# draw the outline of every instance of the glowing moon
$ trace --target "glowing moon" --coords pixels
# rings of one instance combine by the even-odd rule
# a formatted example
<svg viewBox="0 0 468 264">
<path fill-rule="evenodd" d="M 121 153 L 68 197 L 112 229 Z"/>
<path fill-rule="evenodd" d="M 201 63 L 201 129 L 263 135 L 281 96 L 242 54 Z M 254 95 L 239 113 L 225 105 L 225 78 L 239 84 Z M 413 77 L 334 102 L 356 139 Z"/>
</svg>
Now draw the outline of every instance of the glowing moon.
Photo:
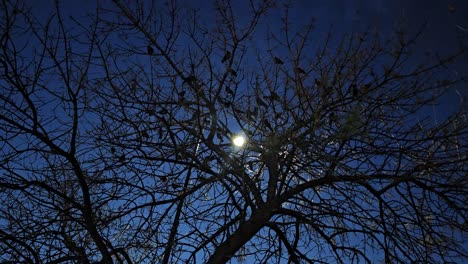
<svg viewBox="0 0 468 264">
<path fill-rule="evenodd" d="M 246 142 L 246 138 L 245 137 L 240 135 L 237 135 L 233 137 L 232 141 L 234 145 L 238 147 L 242 147 Z"/>
</svg>

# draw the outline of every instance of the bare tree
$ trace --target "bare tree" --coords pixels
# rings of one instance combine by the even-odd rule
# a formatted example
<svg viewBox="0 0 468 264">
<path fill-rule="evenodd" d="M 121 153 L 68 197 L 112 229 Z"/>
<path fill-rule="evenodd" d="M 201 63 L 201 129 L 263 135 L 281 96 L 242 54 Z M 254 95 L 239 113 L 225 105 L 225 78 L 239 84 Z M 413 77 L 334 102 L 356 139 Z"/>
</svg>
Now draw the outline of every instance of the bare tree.
<svg viewBox="0 0 468 264">
<path fill-rule="evenodd" d="M 173 1 L 161 5 L 144 1 L 128 5 L 122 1 L 99 7 L 86 18 L 66 17 L 59 2 L 51 17 L 38 16 L 21 1 L 3 1 L 2 5 L 0 51 L 0 262 L 7 263 L 221 263 L 229 262 L 276 263 L 439 263 L 466 260 L 466 199 L 467 123 L 461 95 L 458 112 L 439 114 L 437 121 L 431 116 L 434 104 L 464 82 L 450 71 L 451 63 L 461 54 L 458 50 L 443 58 L 432 56 L 421 58 L 411 52 L 417 44 L 417 35 L 398 31 L 387 39 L 377 34 L 363 33 L 349 35 L 338 41 L 329 35 L 320 46 L 312 46 L 313 23 L 303 27 L 293 24 L 288 14 L 289 6 L 284 6 L 280 30 L 268 30 L 268 11 L 279 7 L 272 1 L 252 1 L 245 7 L 239 8 L 229 1 L 215 1 L 213 11 L 201 10 Z M 233 145 L 234 136 L 243 136 L 247 142 L 241 146 Z"/>
</svg>

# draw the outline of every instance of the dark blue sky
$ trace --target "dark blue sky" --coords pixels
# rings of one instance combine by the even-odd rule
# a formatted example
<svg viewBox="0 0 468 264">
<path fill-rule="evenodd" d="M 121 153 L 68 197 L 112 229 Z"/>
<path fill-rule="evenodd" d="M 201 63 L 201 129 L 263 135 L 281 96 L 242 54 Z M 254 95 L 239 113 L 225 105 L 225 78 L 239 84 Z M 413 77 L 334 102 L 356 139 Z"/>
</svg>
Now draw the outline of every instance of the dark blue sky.
<svg viewBox="0 0 468 264">
<path fill-rule="evenodd" d="M 427 51 L 436 52 L 442 55 L 453 53 L 460 45 L 460 40 L 468 48 L 468 0 L 296 0 L 292 0 L 294 7 L 290 14 L 293 23 L 297 25 L 308 23 L 313 18 L 315 19 L 316 27 L 313 33 L 317 38 L 317 42 L 313 46 L 320 45 L 327 34 L 331 30 L 336 41 L 346 34 L 351 32 L 376 31 L 383 37 L 391 36 L 394 29 L 402 24 L 404 30 L 418 30 L 425 24 L 423 33 L 414 51 L 419 55 L 424 55 Z M 83 1 L 64 1 L 63 6 L 67 12 L 74 13 L 78 11 L 85 11 L 86 6 L 94 8 L 97 3 L 93 0 L 85 0 Z M 179 4 L 199 7 L 203 15 L 210 16 L 213 9 L 213 1 L 209 0 L 192 1 L 188 0 L 179 0 Z M 455 107 L 454 101 L 460 102 L 459 92 L 466 97 L 468 93 L 464 87 L 460 86 L 452 90 L 443 100 L 445 108 Z M 468 55 L 466 54 L 456 64 L 451 66 L 450 72 L 458 76 L 465 76 L 468 80 Z M 283 14 L 280 6 L 269 13 L 268 21 L 262 22 L 273 27 L 276 22 L 280 29 L 280 18 Z M 247 0 L 239 1 L 232 1 L 234 6 L 244 6 L 237 9 L 240 20 L 244 17 L 242 13 L 246 11 L 245 5 L 249 4 Z M 111 4 L 111 0 L 106 0 L 99 3 Z M 40 9 L 47 9 L 52 6 L 42 5 Z M 126 3 L 132 3 L 132 0 L 122 0 Z M 259 44 L 264 45 L 261 39 Z"/>
<path fill-rule="evenodd" d="M 410 26 L 418 26 L 427 21 L 431 33 L 431 37 L 433 41 L 443 44 L 441 36 L 447 36 L 456 32 L 462 33 L 463 31 L 459 26 L 467 30 L 463 33 L 468 33 L 468 27 L 466 18 L 464 17 L 468 12 L 468 1 L 427 0 L 429 1 L 415 0 L 408 1 L 402 0 L 319 0 L 315 1 L 296 1 L 298 8 L 297 17 L 315 16 L 319 25 L 326 26 L 333 23 L 335 29 L 349 31 L 360 31 L 369 27 L 375 28 L 384 31 L 391 29 L 400 19 L 405 19 Z"/>
<path fill-rule="evenodd" d="M 295 2 L 295 7 L 291 11 L 290 16 L 297 25 L 309 22 L 312 17 L 316 19 L 316 30 L 313 35 L 317 37 L 317 44 L 321 43 L 328 32 L 332 31 L 336 40 L 348 33 L 370 30 L 380 32 L 382 36 L 390 36 L 390 34 L 400 21 L 409 30 L 415 29 L 426 23 L 425 31 L 418 44 L 416 52 L 437 51 L 443 54 L 453 52 L 457 46 L 459 40 L 463 40 L 467 47 L 468 39 L 468 0 L 449 1 L 443 0 L 431 0 L 427 1 L 417 0 L 304 0 Z M 74 1 L 68 0 L 62 5 L 66 18 L 69 14 L 79 18 L 88 11 L 92 11 L 96 4 L 95 0 Z M 34 2 L 34 13 L 43 13 L 45 16 L 53 12 L 53 5 L 51 0 Z M 450 72 L 468 76 L 468 56 L 465 54 L 463 59 L 456 65 L 450 68 Z M 212 0 L 181 0 L 200 7 L 209 15 Z M 459 102 L 454 89 L 444 100 L 443 107 L 454 107 L 453 101 Z M 277 11 L 272 11 L 269 21 L 274 24 L 279 22 L 282 13 L 279 8 Z M 466 94 L 464 87 L 460 86 L 459 91 Z M 128 3 L 134 2 L 131 0 L 121 0 Z M 235 2 L 248 0 L 231 0 Z M 111 1 L 105 0 L 106 4 Z"/>
<path fill-rule="evenodd" d="M 424 0 L 318 0 L 314 1 L 295 1 L 296 7 L 290 17 L 306 21 L 311 17 L 316 17 L 316 30 L 325 35 L 331 28 L 335 34 L 364 31 L 368 29 L 376 30 L 383 35 L 390 33 L 402 21 L 405 28 L 414 29 L 419 28 L 424 24 L 426 25 L 424 33 L 419 44 L 421 51 L 427 50 L 445 52 L 452 50 L 457 47 L 459 37 L 468 43 L 468 1 Z"/>
<path fill-rule="evenodd" d="M 290 15 L 294 24 L 299 25 L 310 22 L 311 18 L 315 18 L 316 28 L 313 33 L 317 40 L 315 44 L 320 45 L 329 31 L 333 32 L 334 39 L 338 40 L 347 33 L 356 32 L 362 32 L 368 30 L 379 32 L 382 37 L 390 36 L 392 31 L 401 22 L 405 30 L 418 29 L 425 25 L 424 33 L 420 38 L 417 47 L 414 51 L 421 55 L 428 51 L 444 54 L 454 52 L 459 45 L 461 39 L 465 43 L 464 47 L 468 47 L 468 1 L 464 0 L 324 0 L 295 0 Z M 76 17 L 80 17 L 87 11 L 92 11 L 95 7 L 97 2 L 93 0 L 85 0 L 83 1 L 66 1 L 62 3 L 63 11 Z M 209 0 L 192 1 L 182 0 L 177 2 L 183 5 L 196 6 L 200 8 L 203 15 L 210 16 L 213 9 L 213 1 Z M 453 73 L 468 77 L 468 56 L 467 54 L 451 69 Z M 280 18 L 283 13 L 280 7 L 270 12 L 268 20 L 262 22 L 273 27 L 280 27 Z M 36 12 L 51 13 L 53 6 L 52 2 L 46 5 L 44 1 L 34 2 Z M 457 100 L 455 91 L 446 100 L 449 106 L 452 100 Z M 246 9 L 245 6 L 238 9 L 238 14 L 241 20 Z M 248 1 L 233 1 L 233 5 L 238 6 L 245 5 Z M 460 88 L 459 92 L 467 96 L 466 89 Z M 113 3 L 109 0 L 99 2 L 105 5 Z M 132 3 L 132 1 L 123 0 L 127 3 Z"/>
<path fill-rule="evenodd" d="M 367 29 L 378 31 L 383 37 L 389 36 L 398 24 L 402 22 L 405 30 L 416 30 L 425 25 L 424 30 L 414 51 L 421 55 L 428 51 L 443 54 L 453 53 L 459 46 L 462 40 L 465 48 L 468 47 L 468 1 L 464 0 L 449 1 L 444 0 L 321 0 L 314 1 L 295 1 L 297 6 L 291 16 L 306 21 L 311 17 L 316 17 L 316 31 L 325 36 L 331 28 L 336 38 L 340 37 L 336 35 L 354 32 L 361 32 Z M 458 92 L 466 98 L 468 94 L 466 83 L 451 90 L 443 100 L 443 108 L 449 112 L 455 109 L 460 100 Z M 450 73 L 468 77 L 468 55 L 466 54 L 454 65 L 450 69 Z"/>
<path fill-rule="evenodd" d="M 291 13 L 291 17 L 299 23 L 309 21 L 313 16 L 316 20 L 317 26 L 316 30 L 325 34 L 331 27 L 337 34 L 346 32 L 361 31 L 371 28 L 376 29 L 383 33 L 389 32 L 398 22 L 404 20 L 407 26 L 418 27 L 427 21 L 427 30 L 423 36 L 428 48 L 447 49 L 448 45 L 454 45 L 456 37 L 462 37 L 466 42 L 468 38 L 468 1 L 464 0 L 377 0 L 297 0 L 292 2 L 295 7 Z M 86 9 L 91 10 L 95 7 L 96 2 L 92 0 L 82 1 L 64 1 L 62 4 L 64 11 L 76 14 Z M 178 2 L 198 6 L 205 10 L 211 10 L 213 1 L 207 0 Z M 50 12 L 53 5 L 39 1 L 34 3 L 36 10 Z M 281 12 L 273 13 L 279 16 Z M 100 2 L 106 4 L 111 1 Z M 133 1 L 123 1 L 129 3 Z M 275 19 L 274 15 L 271 19 Z"/>
</svg>

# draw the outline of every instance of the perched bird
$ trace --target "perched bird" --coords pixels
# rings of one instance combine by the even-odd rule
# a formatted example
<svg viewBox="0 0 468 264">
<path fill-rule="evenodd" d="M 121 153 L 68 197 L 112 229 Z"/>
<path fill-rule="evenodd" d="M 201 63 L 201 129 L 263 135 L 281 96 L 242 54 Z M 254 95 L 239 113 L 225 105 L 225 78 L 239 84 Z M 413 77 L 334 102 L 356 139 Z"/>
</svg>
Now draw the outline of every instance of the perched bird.
<svg viewBox="0 0 468 264">
<path fill-rule="evenodd" d="M 254 107 L 253 111 L 252 109 L 252 114 L 255 116 L 259 115 L 258 114 L 258 107 Z"/>
<path fill-rule="evenodd" d="M 231 58 L 232 54 L 230 53 L 232 52 L 226 51 L 221 61 L 223 63 L 227 61 Z"/>
<path fill-rule="evenodd" d="M 357 84 L 351 84 L 350 87 L 351 91 L 353 96 L 355 97 L 359 95 L 359 91 L 356 85 Z"/>
<path fill-rule="evenodd" d="M 158 139 L 161 140 L 163 136 L 163 131 L 162 127 L 159 127 L 158 130 Z"/>
<path fill-rule="evenodd" d="M 178 93 L 178 100 L 177 102 L 179 106 L 185 106 L 186 104 L 185 91 L 182 91 Z"/>
<path fill-rule="evenodd" d="M 155 116 L 156 114 L 155 110 L 153 109 L 145 109 L 144 112 L 150 116 Z"/>
<path fill-rule="evenodd" d="M 183 79 L 183 83 L 189 83 L 189 84 L 197 81 L 197 78 L 195 76 L 191 75 L 187 76 L 189 77 L 184 77 Z"/>
<path fill-rule="evenodd" d="M 208 183 L 210 180 L 207 178 L 203 176 L 199 176 L 198 179 L 200 182 L 200 183 L 204 184 L 202 183 Z"/>
<path fill-rule="evenodd" d="M 321 86 L 321 81 L 319 79 L 315 78 L 314 81 L 315 85 L 317 86 Z"/>
<path fill-rule="evenodd" d="M 119 159 L 120 162 L 124 162 L 126 158 L 125 155 L 126 154 L 122 154 L 119 158 Z"/>
<path fill-rule="evenodd" d="M 246 162 L 246 164 L 249 170 L 253 171 L 254 169 L 254 162 L 253 161 L 250 161 Z"/>
<path fill-rule="evenodd" d="M 210 167 L 209 163 L 213 161 L 217 158 L 214 157 L 216 156 L 210 155 L 208 156 L 203 160 L 202 165 L 205 167 Z"/>
<path fill-rule="evenodd" d="M 161 115 L 164 115 L 169 113 L 167 109 L 162 107 L 157 113 Z"/>
<path fill-rule="evenodd" d="M 211 126 L 211 118 L 209 117 L 204 117 L 203 122 L 204 124 L 209 126 L 210 124 Z"/>
<path fill-rule="evenodd" d="M 254 110 L 247 109 L 246 114 L 247 119 L 252 122 L 256 121 L 256 117 L 258 113 L 258 109 L 259 108 L 255 107 Z"/>
<path fill-rule="evenodd" d="M 225 89 L 228 94 L 233 95 L 234 95 L 234 91 L 233 93 L 232 89 L 229 88 L 229 86 L 225 86 Z"/>
<path fill-rule="evenodd" d="M 271 125 L 269 121 L 267 121 L 269 120 L 265 118 L 263 121 L 264 124 L 266 128 L 270 129 L 268 130 L 273 130 Z"/>
<path fill-rule="evenodd" d="M 159 178 L 162 182 L 166 182 L 168 180 L 168 176 L 159 176 Z"/>
<path fill-rule="evenodd" d="M 232 76 L 237 77 L 237 72 L 235 70 L 231 69 L 230 68 L 229 72 Z"/>
<path fill-rule="evenodd" d="M 199 97 L 202 95 L 203 95 L 203 87 L 201 87 L 205 85 L 206 84 L 202 83 L 199 85 L 198 83 L 194 85 L 195 94 Z"/>
<path fill-rule="evenodd" d="M 218 100 L 227 108 L 229 108 L 231 106 L 231 102 L 227 100 L 225 100 L 221 98 Z"/>
<path fill-rule="evenodd" d="M 261 98 L 257 97 L 256 100 L 257 104 L 264 107 L 267 107 L 267 105 Z"/>
<path fill-rule="evenodd" d="M 334 112 L 331 112 L 329 115 L 329 121 L 328 119 L 329 123 L 329 125 L 330 127 L 335 119 L 335 115 Z"/>
<path fill-rule="evenodd" d="M 240 109 L 236 109 L 236 113 L 238 113 L 242 115 L 245 115 L 246 112 L 245 111 Z"/>
<path fill-rule="evenodd" d="M 218 132 L 217 130 L 216 135 L 219 141 L 223 141 L 224 137 L 224 136 L 219 130 Z"/>
<path fill-rule="evenodd" d="M 266 98 L 273 101 L 280 101 L 280 97 L 275 91 L 271 91 L 269 96 L 265 96 L 265 98 Z"/>
<path fill-rule="evenodd" d="M 303 69 L 299 67 L 295 67 L 294 71 L 297 73 L 302 74 L 306 74 L 306 71 Z"/>
<path fill-rule="evenodd" d="M 209 155 L 204 159 L 209 162 L 210 162 L 215 160 L 216 158 L 216 156 L 214 155 Z"/>
<path fill-rule="evenodd" d="M 252 110 L 249 109 L 251 108 L 247 108 L 247 110 L 245 112 L 246 115 L 249 116 L 253 116 L 254 115 L 254 111 Z"/>
<path fill-rule="evenodd" d="M 147 47 L 147 52 L 149 55 L 153 55 L 154 54 L 154 50 L 149 44 Z"/>
<path fill-rule="evenodd" d="M 282 115 L 282 113 L 280 112 L 275 114 L 275 119 L 278 119 L 276 120 L 281 119 Z"/>
<path fill-rule="evenodd" d="M 136 91 L 137 86 L 138 84 L 137 80 L 134 78 L 132 79 L 130 84 L 131 88 L 132 91 Z"/>
<path fill-rule="evenodd" d="M 196 121 L 198 121 L 200 116 L 198 111 L 194 112 L 192 114 L 191 120 L 195 122 Z"/>
<path fill-rule="evenodd" d="M 277 65 L 283 65 L 284 63 L 281 59 L 275 56 L 274 57 L 274 63 Z"/>
<path fill-rule="evenodd" d="M 371 83 L 369 83 L 365 84 L 362 88 L 362 92 L 363 94 L 367 94 L 368 93 L 370 88 L 371 88 Z"/>
<path fill-rule="evenodd" d="M 110 153 L 115 153 L 116 149 L 113 147 L 111 147 L 110 151 L 112 152 Z"/>
</svg>

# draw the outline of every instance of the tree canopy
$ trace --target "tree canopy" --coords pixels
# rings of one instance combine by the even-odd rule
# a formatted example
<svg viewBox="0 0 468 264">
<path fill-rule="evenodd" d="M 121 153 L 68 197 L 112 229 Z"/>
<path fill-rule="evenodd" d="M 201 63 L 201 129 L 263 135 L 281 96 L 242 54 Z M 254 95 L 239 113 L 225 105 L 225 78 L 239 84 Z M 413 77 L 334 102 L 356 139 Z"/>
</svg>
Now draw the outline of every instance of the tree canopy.
<svg viewBox="0 0 468 264">
<path fill-rule="evenodd" d="M 446 111 L 436 105 L 451 92 L 466 85 L 465 76 L 453 73 L 450 66 L 465 53 L 463 49 L 423 56 L 417 53 L 419 32 L 397 28 L 392 35 L 382 35 L 371 30 L 336 36 L 331 33 L 320 42 L 314 32 L 314 22 L 298 26 L 288 12 L 291 7 L 274 1 L 251 1 L 244 6 L 225 0 L 214 1 L 211 11 L 189 7 L 182 2 L 118 1 L 98 4 L 95 10 L 82 17 L 67 16 L 60 1 L 48 15 L 34 13 L 26 1 L 3 0 L 0 11 L 0 263 L 400 263 L 437 263 L 466 260 L 467 175 L 467 122 L 462 94 L 453 101 L 456 111 Z M 271 10 L 281 11 L 281 18 L 269 16 Z M 241 136 L 245 142 L 233 144 L 236 136 Z"/>
</svg>

